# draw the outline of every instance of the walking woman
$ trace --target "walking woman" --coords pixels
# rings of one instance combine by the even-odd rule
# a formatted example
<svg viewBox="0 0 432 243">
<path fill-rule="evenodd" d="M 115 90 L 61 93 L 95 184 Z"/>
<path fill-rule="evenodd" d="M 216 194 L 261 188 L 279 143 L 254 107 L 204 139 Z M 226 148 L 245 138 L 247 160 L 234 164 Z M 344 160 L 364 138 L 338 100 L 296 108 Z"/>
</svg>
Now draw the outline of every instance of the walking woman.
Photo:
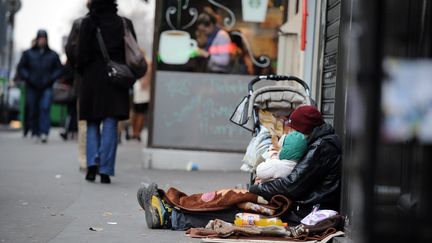
<svg viewBox="0 0 432 243">
<path fill-rule="evenodd" d="M 104 42 L 111 60 L 120 63 L 125 63 L 125 53 L 123 36 L 124 34 L 123 19 L 117 13 L 117 5 L 116 0 L 90 0 L 88 6 L 90 11 L 88 15 L 82 19 L 80 26 L 77 56 L 77 67 L 82 76 L 82 81 L 79 92 L 79 119 L 87 121 L 87 143 L 86 147 L 87 157 L 87 173 L 85 179 L 89 181 L 95 181 L 96 174 L 99 174 L 101 178 L 101 183 L 111 183 L 110 176 L 114 176 L 114 170 L 118 137 L 117 130 L 118 121 L 128 119 L 129 113 L 129 97 L 128 90 L 119 88 L 111 83 L 107 73 L 107 66 L 105 62 L 96 36 L 97 30 L 99 27 Z M 134 29 L 131 20 L 125 19 L 128 27 L 135 37 Z"/>
</svg>

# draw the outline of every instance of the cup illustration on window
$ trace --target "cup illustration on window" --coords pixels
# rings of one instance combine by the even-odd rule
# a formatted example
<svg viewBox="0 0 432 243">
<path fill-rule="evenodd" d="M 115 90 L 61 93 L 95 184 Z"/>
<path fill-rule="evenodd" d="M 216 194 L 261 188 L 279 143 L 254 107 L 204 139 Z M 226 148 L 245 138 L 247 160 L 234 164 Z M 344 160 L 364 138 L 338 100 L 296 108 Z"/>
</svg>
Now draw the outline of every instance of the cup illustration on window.
<svg viewBox="0 0 432 243">
<path fill-rule="evenodd" d="M 159 45 L 159 54 L 162 61 L 167 64 L 173 64 L 177 65 L 186 64 L 189 60 L 190 56 L 197 47 L 198 46 L 196 40 L 192 39 L 189 33 L 185 31 L 173 30 L 162 31 L 160 38 Z"/>
<path fill-rule="evenodd" d="M 242 0 L 242 8 L 243 20 L 247 22 L 262 22 L 265 20 L 267 9 L 268 4 L 268 0 Z"/>
</svg>

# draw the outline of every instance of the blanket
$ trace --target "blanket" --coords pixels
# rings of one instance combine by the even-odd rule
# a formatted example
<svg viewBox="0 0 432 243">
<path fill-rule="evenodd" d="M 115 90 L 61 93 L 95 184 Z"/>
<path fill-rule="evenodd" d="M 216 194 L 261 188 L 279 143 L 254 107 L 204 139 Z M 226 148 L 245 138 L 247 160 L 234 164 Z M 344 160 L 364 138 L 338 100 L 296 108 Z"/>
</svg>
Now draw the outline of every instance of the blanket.
<svg viewBox="0 0 432 243">
<path fill-rule="evenodd" d="M 317 225 L 309 226 L 301 224 L 294 227 L 272 226 L 266 226 L 262 227 L 256 226 L 236 226 L 230 223 L 225 222 L 221 220 L 211 220 L 205 228 L 194 228 L 190 229 L 185 233 L 192 238 L 222 238 L 237 239 L 241 238 L 256 239 L 301 241 L 316 240 L 323 240 L 328 236 L 335 233 L 343 228 L 343 216 L 337 215 L 319 222 Z"/>
<path fill-rule="evenodd" d="M 165 192 L 164 193 L 161 189 L 160 192 L 166 202 L 176 208 L 192 212 L 215 211 L 223 210 L 235 206 L 247 211 L 256 212 L 266 212 L 266 214 L 272 214 L 276 216 L 280 215 L 287 211 L 292 204 L 290 200 L 281 195 L 274 196 L 269 203 L 263 198 L 244 189 L 224 189 L 211 192 L 188 195 L 172 187 Z"/>
</svg>

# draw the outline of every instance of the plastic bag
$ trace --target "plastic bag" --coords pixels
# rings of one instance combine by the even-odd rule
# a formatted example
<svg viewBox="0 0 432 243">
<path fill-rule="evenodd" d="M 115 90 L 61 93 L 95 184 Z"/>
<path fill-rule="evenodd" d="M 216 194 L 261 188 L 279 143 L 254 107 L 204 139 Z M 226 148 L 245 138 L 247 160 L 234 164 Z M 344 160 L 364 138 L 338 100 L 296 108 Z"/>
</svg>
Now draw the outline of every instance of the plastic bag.
<svg viewBox="0 0 432 243">
<path fill-rule="evenodd" d="M 8 106 L 9 110 L 16 111 L 18 111 L 20 107 L 20 102 L 21 92 L 19 88 L 15 87 L 11 87 L 9 90 L 8 99 Z"/>
<path fill-rule="evenodd" d="M 329 218 L 338 214 L 339 213 L 333 210 L 314 210 L 304 218 L 301 221 L 302 224 L 309 225 L 314 225 L 325 219 Z"/>
</svg>

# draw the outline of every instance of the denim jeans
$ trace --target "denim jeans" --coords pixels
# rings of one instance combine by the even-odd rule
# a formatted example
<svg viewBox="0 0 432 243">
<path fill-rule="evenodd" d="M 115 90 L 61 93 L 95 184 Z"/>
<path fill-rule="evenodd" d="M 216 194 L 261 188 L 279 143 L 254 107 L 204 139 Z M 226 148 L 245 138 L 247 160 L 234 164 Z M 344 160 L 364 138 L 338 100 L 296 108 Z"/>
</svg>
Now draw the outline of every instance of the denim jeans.
<svg viewBox="0 0 432 243">
<path fill-rule="evenodd" d="M 99 174 L 114 175 L 114 171 L 118 134 L 117 126 L 118 122 L 116 118 L 106 118 L 101 121 L 87 121 L 87 138 L 86 148 L 87 166 L 92 166 L 99 165 Z M 102 124 L 102 130 L 100 125 Z"/>
<path fill-rule="evenodd" d="M 32 135 L 36 136 L 40 136 L 42 134 L 48 135 L 50 127 L 50 110 L 52 101 L 52 97 L 53 93 L 52 88 L 49 88 L 42 91 L 37 90 L 29 88 L 26 95 L 28 108 L 29 121 L 29 127 L 32 132 Z"/>
</svg>

